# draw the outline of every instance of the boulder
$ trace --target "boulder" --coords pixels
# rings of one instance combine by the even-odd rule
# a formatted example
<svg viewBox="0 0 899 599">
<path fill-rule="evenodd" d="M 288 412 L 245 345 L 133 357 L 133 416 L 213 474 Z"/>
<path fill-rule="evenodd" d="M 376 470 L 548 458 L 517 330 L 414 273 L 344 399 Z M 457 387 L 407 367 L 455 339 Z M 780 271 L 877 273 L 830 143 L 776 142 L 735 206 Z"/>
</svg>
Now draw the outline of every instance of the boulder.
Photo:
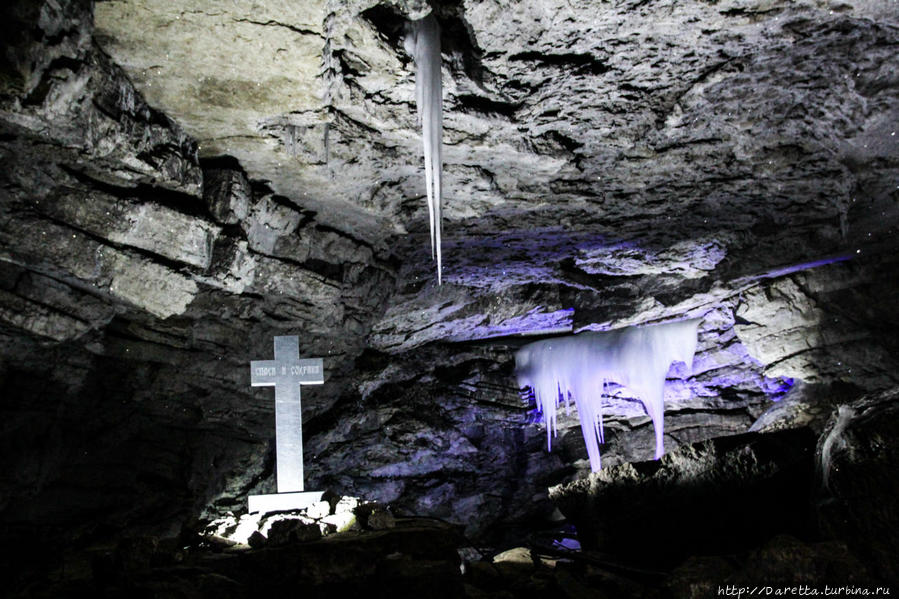
<svg viewBox="0 0 899 599">
<path fill-rule="evenodd" d="M 321 531 L 317 524 L 304 522 L 300 519 L 286 518 L 273 521 L 268 531 L 267 545 L 274 546 L 286 545 L 295 542 L 303 542 L 317 539 L 321 537 Z"/>
<path fill-rule="evenodd" d="M 380 530 L 389 528 L 393 528 L 396 524 L 396 519 L 389 509 L 377 503 L 364 503 L 354 508 L 354 513 L 359 523 L 363 528 L 373 530 Z"/>
<path fill-rule="evenodd" d="M 816 436 L 806 428 L 766 434 L 749 434 L 719 438 L 676 449 L 657 461 L 630 463 L 604 469 L 582 480 L 551 488 L 550 496 L 577 528 L 583 547 L 647 564 L 675 564 L 685 555 L 726 553 L 752 548 L 779 532 L 790 531 L 800 535 L 807 534 L 812 526 L 809 499 Z"/>
<path fill-rule="evenodd" d="M 839 407 L 832 416 L 817 445 L 817 475 L 816 502 L 818 526 L 824 536 L 843 540 L 869 567 L 875 576 L 894 584 L 899 582 L 899 459 L 899 443 L 895 437 L 899 426 L 899 389 L 871 395 Z"/>
</svg>

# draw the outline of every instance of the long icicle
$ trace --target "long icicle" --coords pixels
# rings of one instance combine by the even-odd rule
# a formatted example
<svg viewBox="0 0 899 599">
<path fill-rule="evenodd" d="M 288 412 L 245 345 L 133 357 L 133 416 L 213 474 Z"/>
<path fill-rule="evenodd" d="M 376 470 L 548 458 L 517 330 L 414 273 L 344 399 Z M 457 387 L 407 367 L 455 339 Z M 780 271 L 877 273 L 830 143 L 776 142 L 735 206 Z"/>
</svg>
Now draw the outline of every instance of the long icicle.
<svg viewBox="0 0 899 599">
<path fill-rule="evenodd" d="M 429 215 L 432 258 L 437 257 L 438 284 L 442 284 L 442 257 L 441 248 L 442 226 L 442 96 L 440 30 L 436 17 L 431 13 L 425 17 L 411 22 L 410 49 L 416 66 L 416 101 L 419 118 L 422 128 L 426 182 L 426 191 Z"/>
</svg>

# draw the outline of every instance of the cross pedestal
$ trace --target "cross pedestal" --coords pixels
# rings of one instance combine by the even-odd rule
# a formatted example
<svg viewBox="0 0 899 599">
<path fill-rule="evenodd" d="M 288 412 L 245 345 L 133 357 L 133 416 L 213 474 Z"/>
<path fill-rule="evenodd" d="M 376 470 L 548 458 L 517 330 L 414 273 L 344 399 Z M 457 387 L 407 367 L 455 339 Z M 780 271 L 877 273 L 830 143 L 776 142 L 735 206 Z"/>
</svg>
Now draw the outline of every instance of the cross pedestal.
<svg viewBox="0 0 899 599">
<path fill-rule="evenodd" d="M 274 360 L 251 361 L 251 386 L 275 386 L 276 466 L 277 494 L 249 495 L 249 512 L 268 512 L 301 509 L 321 500 L 322 492 L 305 492 L 303 480 L 301 384 L 320 384 L 324 383 L 322 359 L 299 359 L 298 336 L 275 336 L 274 341 Z"/>
</svg>

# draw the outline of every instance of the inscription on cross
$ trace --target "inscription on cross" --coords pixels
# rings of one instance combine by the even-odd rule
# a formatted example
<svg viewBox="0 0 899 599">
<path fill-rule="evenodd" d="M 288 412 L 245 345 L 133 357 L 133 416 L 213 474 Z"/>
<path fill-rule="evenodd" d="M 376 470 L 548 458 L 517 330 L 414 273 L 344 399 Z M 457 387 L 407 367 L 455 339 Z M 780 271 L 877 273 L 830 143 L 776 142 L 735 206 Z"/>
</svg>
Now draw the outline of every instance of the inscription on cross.
<svg viewBox="0 0 899 599">
<path fill-rule="evenodd" d="M 275 336 L 274 341 L 274 360 L 255 361 L 251 362 L 251 386 L 275 386 L 276 464 L 276 474 L 278 493 L 302 492 L 304 488 L 301 389 L 302 384 L 323 384 L 323 362 L 321 358 L 299 359 L 298 336 Z"/>
</svg>

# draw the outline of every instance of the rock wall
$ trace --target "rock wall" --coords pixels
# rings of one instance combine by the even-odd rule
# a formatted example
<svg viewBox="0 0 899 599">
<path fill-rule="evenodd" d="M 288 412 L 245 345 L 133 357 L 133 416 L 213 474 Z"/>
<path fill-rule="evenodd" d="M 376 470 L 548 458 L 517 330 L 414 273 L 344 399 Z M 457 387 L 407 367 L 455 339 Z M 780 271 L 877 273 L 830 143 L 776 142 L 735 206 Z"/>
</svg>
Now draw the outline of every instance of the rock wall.
<svg viewBox="0 0 899 599">
<path fill-rule="evenodd" d="M 171 531 L 197 517 L 207 504 L 232 487 L 230 508 L 254 486 L 270 487 L 273 400 L 248 388 L 248 361 L 270 357 L 272 335 L 301 333 L 305 352 L 327 358 L 329 391 L 303 393 L 308 417 L 328 412 L 346 387 L 374 314 L 379 312 L 396 276 L 387 248 L 319 223 L 316 213 L 272 192 L 263 181 L 250 181 L 235 160 L 199 160 L 196 142 L 168 117 L 147 104 L 126 75 L 92 40 L 93 18 L 89 2 L 33 4 L 24 1 L 4 7 L 5 26 L 16 33 L 4 57 L 0 144 L 3 165 L 0 194 L 0 304 L 3 414 L 1 508 L 9 531 L 65 530 L 79 537 L 134 526 Z"/>
<path fill-rule="evenodd" d="M 780 398 L 796 407 L 795 422 L 828 404 L 897 386 L 897 257 L 899 142 L 891 127 L 898 109 L 896 17 L 888 2 L 647 3 L 447 2 L 436 7 L 444 31 L 447 203 L 444 286 L 437 286 L 429 257 L 408 56 L 402 50 L 402 21 L 421 7 L 398 2 L 305 3 L 311 12 L 248 15 L 246 5 L 165 4 L 145 13 L 130 2 L 11 2 L 2 7 L 4 51 L 0 73 L 0 410 L 0 511 L 7 533 L 32 538 L 65 534 L 83 541 L 127 528 L 167 533 L 244 505 L 246 494 L 273 491 L 273 397 L 249 386 L 248 361 L 269 358 L 273 334 L 299 334 L 303 354 L 325 358 L 326 384 L 303 390 L 308 486 L 390 503 L 397 513 L 440 516 L 465 525 L 469 534 L 500 539 L 514 526 L 528 526 L 550 514 L 546 488 L 585 475 L 587 463 L 576 415 L 563 418 L 553 452 L 546 454 L 543 424 L 515 387 L 511 354 L 535 332 L 595 330 L 701 316 L 698 352 L 691 369 L 676 365 L 669 374 L 665 422 L 667 447 L 747 431 Z M 652 452 L 652 424 L 624 388 L 608 398 L 606 465 L 647 459 Z M 291 48 L 292 64 L 276 63 L 279 47 Z"/>
</svg>

